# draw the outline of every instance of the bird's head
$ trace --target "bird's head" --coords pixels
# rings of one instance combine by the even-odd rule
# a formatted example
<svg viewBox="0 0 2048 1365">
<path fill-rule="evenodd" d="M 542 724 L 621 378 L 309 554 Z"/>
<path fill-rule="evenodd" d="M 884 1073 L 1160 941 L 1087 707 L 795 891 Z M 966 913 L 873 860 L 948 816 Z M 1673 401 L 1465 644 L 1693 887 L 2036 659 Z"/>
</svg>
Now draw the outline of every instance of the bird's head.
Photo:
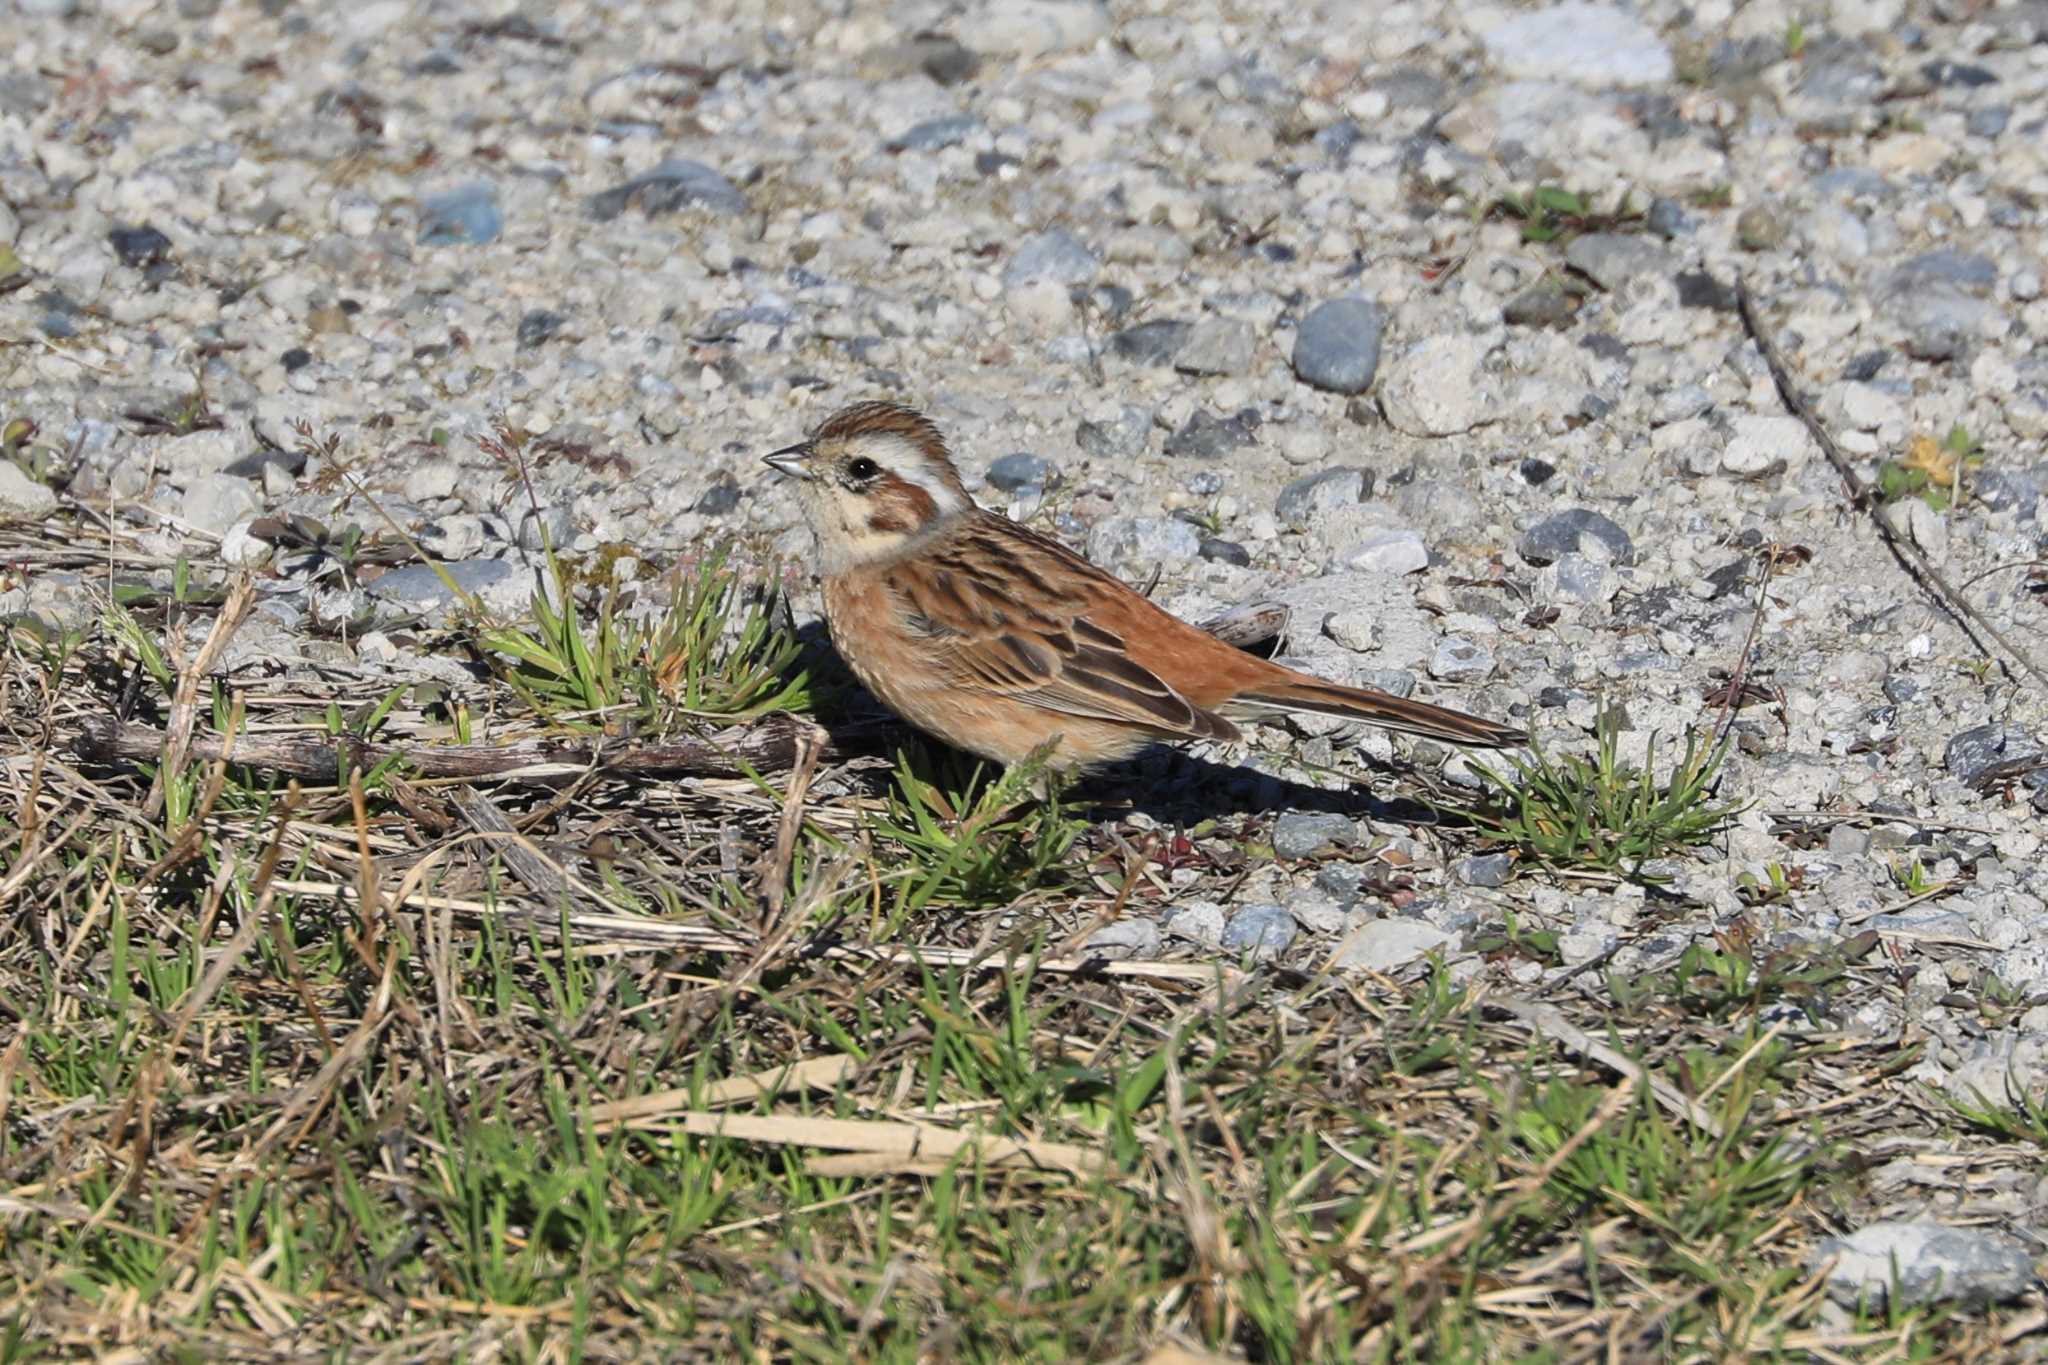
<svg viewBox="0 0 2048 1365">
<path fill-rule="evenodd" d="M 805 441 L 765 456 L 765 464 L 797 481 L 797 491 L 820 548 L 822 572 L 831 573 L 900 557 L 950 520 L 974 509 L 936 424 L 917 410 L 887 402 L 866 402 L 844 408 L 824 420 Z"/>
</svg>

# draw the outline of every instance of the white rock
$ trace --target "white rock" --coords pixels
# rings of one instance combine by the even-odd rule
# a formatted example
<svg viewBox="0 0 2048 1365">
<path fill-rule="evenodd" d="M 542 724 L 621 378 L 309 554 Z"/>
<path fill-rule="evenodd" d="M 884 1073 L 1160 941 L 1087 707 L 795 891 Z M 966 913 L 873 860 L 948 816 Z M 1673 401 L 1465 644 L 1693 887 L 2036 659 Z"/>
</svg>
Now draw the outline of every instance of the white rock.
<svg viewBox="0 0 2048 1365">
<path fill-rule="evenodd" d="M 20 520 L 25 521 L 38 520 L 55 511 L 59 499 L 51 489 L 32 479 L 10 460 L 0 459 L 0 521 Z"/>
<path fill-rule="evenodd" d="M 1429 557 L 1427 548 L 1420 534 L 1412 530 L 1391 529 L 1372 534 L 1340 551 L 1333 560 L 1337 567 L 1399 575 L 1417 572 L 1428 567 Z"/>
<path fill-rule="evenodd" d="M 164 442 L 157 451 L 163 467 L 175 483 L 188 484 L 201 477 L 219 472 L 235 461 L 242 453 L 234 437 L 226 429 L 211 429 L 191 433 Z"/>
<path fill-rule="evenodd" d="M 1789 468 L 1797 468 L 1805 463 L 1814 449 L 1810 435 L 1800 419 L 1783 416 L 1743 416 L 1733 419 L 1731 436 L 1722 453 L 1721 466 L 1729 473 L 1740 475 L 1760 474 L 1781 464 Z"/>
<path fill-rule="evenodd" d="M 1569 81 L 1592 87 L 1661 85 L 1673 79 L 1672 55 L 1654 30 L 1625 10 L 1575 1 L 1515 16 L 1480 36 L 1490 58 L 1506 75 L 1516 79 Z"/>
<path fill-rule="evenodd" d="M 1380 647 L 1381 639 L 1378 613 L 1370 610 L 1353 610 L 1333 614 L 1323 624 L 1324 633 L 1347 649 L 1363 653 L 1372 652 Z"/>
<path fill-rule="evenodd" d="M 1028 57 L 1087 48 L 1109 32 L 1108 10 L 1091 0 L 997 0 L 962 18 L 956 27 L 965 45 L 977 52 L 993 55 Z"/>
<path fill-rule="evenodd" d="M 1462 433 L 1493 419 L 1493 397 L 1481 369 L 1489 349 L 1484 338 L 1455 334 L 1427 338 L 1399 355 L 1381 378 L 1380 399 L 1389 421 L 1399 430 L 1416 436 L 1442 436 Z"/>
<path fill-rule="evenodd" d="M 1937 565 L 1947 560 L 1948 528 L 1946 519 L 1919 497 L 1905 497 L 1886 506 L 1882 514 L 1894 530 L 1906 536 L 1922 549 Z"/>
<path fill-rule="evenodd" d="M 211 474 L 195 480 L 187 487 L 181 506 L 180 516 L 185 523 L 203 531 L 222 534 L 260 509 L 260 501 L 252 484 L 248 481 L 231 475 Z"/>
<path fill-rule="evenodd" d="M 403 487 L 404 497 L 417 504 L 454 496 L 461 474 L 460 468 L 454 460 L 444 457 L 430 457 L 422 460 L 408 475 Z"/>
<path fill-rule="evenodd" d="M 1326 433 L 1312 426 L 1296 425 L 1288 428 L 1282 435 L 1278 443 L 1280 454 L 1288 463 L 1298 466 L 1319 464 L 1329 455 L 1330 443 Z"/>
<path fill-rule="evenodd" d="M 269 542 L 253 537 L 249 531 L 254 519 L 243 519 L 232 526 L 223 534 L 218 554 L 224 563 L 237 567 L 256 567 L 268 562 L 272 556 L 274 548 Z"/>
<path fill-rule="evenodd" d="M 1011 288 L 1004 298 L 1009 315 L 1034 335 L 1048 336 L 1070 327 L 1073 321 L 1073 307 L 1068 287 L 1050 280 L 1033 280 Z"/>
<path fill-rule="evenodd" d="M 1371 919 L 1348 932 L 1333 956 L 1331 965 L 1341 969 L 1381 972 L 1391 972 L 1421 960 L 1433 952 L 1441 950 L 1454 942 L 1452 936 L 1426 923 L 1403 919 Z"/>
<path fill-rule="evenodd" d="M 1842 385 L 1838 392 L 1838 405 L 1844 421 L 1851 426 L 1864 430 L 1878 430 L 1889 424 L 1904 424 L 1905 412 L 1903 406 L 1895 396 L 1865 383 L 1850 382 Z"/>
</svg>

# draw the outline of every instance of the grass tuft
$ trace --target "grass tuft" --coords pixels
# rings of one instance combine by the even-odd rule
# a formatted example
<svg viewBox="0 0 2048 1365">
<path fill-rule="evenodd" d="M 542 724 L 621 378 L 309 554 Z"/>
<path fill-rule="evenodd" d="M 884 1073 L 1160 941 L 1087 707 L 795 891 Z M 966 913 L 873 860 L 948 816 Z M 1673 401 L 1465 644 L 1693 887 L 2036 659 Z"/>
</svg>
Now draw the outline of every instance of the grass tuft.
<svg viewBox="0 0 2048 1365">
<path fill-rule="evenodd" d="M 1596 874 L 1652 882 L 1660 879 L 1644 870 L 1645 863 L 1703 845 L 1725 828 L 1742 807 L 1741 803 L 1715 803 L 1712 795 L 1727 747 L 1710 748 L 1689 734 L 1684 753 L 1667 782 L 1655 779 L 1655 739 L 1642 768 L 1619 758 L 1617 717 L 1608 711 L 1600 717 L 1594 755 L 1553 758 L 1537 746 L 1529 759 L 1509 758 L 1511 776 L 1475 760 L 1471 765 L 1488 786 L 1487 799 L 1467 814 L 1480 829 L 1524 858 L 1554 872 Z"/>
<path fill-rule="evenodd" d="M 554 554 L 548 558 L 554 593 L 533 598 L 531 625 L 484 628 L 478 635 L 484 649 L 511 662 L 499 672 L 506 684 L 535 711 L 567 726 L 588 729 L 629 725 L 643 733 L 666 733 L 687 717 L 742 719 L 774 711 L 809 711 L 813 692 L 809 674 L 799 665 L 804 646 L 777 618 L 782 602 L 777 592 L 750 589 L 729 566 L 730 547 L 721 545 L 690 571 L 679 571 L 670 602 L 651 618 L 630 613 L 622 587 L 608 581 L 599 588 L 594 616 L 578 607 L 575 579 Z"/>
</svg>

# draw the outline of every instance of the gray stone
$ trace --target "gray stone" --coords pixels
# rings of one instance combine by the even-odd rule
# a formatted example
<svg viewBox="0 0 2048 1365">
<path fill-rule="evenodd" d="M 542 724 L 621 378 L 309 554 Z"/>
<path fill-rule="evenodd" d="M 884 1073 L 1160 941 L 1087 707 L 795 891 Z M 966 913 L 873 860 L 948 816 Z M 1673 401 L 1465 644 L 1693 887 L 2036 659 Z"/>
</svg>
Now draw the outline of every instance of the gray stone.
<svg viewBox="0 0 2048 1365">
<path fill-rule="evenodd" d="M 1088 955 L 1108 958 L 1149 960 L 1157 957 L 1161 944 L 1161 931 L 1158 923 L 1150 917 L 1136 916 L 1116 921 L 1096 931 L 1086 940 L 1085 950 Z"/>
<path fill-rule="evenodd" d="M 385 574 L 366 585 L 369 594 L 378 599 L 420 609 L 448 606 L 460 599 L 442 581 L 434 566 L 421 564 L 403 567 Z M 495 559 L 477 559 L 441 564 L 463 594 L 485 594 L 514 582 L 522 575 L 519 567 L 507 561 Z"/>
<path fill-rule="evenodd" d="M 261 501 L 253 485 L 247 481 L 227 474 L 210 474 L 197 479 L 185 490 L 180 508 L 181 519 L 196 529 L 218 535 L 260 510 Z"/>
<path fill-rule="evenodd" d="M 1206 459 L 1220 458 L 1231 451 L 1256 444 L 1257 413 L 1250 409 L 1244 409 L 1228 417 L 1220 417 L 1199 409 L 1165 441 L 1164 453 L 1170 456 Z"/>
<path fill-rule="evenodd" d="M 1887 1304 L 1896 1290 L 1902 1306 L 1946 1302 L 1984 1306 L 2013 1299 L 2028 1291 L 2034 1281 L 2032 1258 L 2021 1244 L 2003 1235 L 1978 1228 L 1954 1228 L 1931 1222 L 1895 1220 L 1870 1224 L 1844 1237 L 1823 1239 L 1811 1255 L 1810 1268 L 1817 1271 L 1833 1262 L 1826 1273 L 1829 1297 L 1846 1307 Z"/>
<path fill-rule="evenodd" d="M 517 324 L 516 339 L 521 349 L 529 349 L 543 344 L 557 335 L 566 321 L 563 315 L 546 309 L 534 309 L 524 313 Z"/>
<path fill-rule="evenodd" d="M 1545 280 L 1524 289 L 1505 304 L 1502 310 L 1503 321 L 1513 326 L 1561 328 L 1569 324 L 1577 310 L 1573 298 L 1563 287 L 1553 281 Z"/>
<path fill-rule="evenodd" d="M 649 218 L 695 207 L 722 216 L 744 215 L 749 207 L 745 196 L 724 175 L 706 164 L 686 159 L 670 159 L 616 187 L 591 196 L 586 202 L 586 213 L 596 221 L 611 221 L 635 204 Z"/>
<path fill-rule="evenodd" d="M 1389 973 L 1421 961 L 1432 953 L 1445 950 L 1455 942 L 1453 936 L 1417 919 L 1365 919 L 1347 931 L 1330 964 L 1339 969 Z"/>
<path fill-rule="evenodd" d="M 1573 0 L 1515 16 L 1481 35 L 1489 59 L 1508 77 L 1519 80 L 1569 82 L 1597 88 L 1620 86 L 1660 86 L 1671 80 L 1675 69 L 1670 51 L 1652 28 L 1627 10 Z"/>
<path fill-rule="evenodd" d="M 1970 135 L 1991 139 L 1995 139 L 2003 134 L 2010 123 L 2012 111 L 2009 105 L 1993 105 L 1972 110 L 1967 116 L 1965 126 Z"/>
<path fill-rule="evenodd" d="M 482 245 L 494 241 L 502 230 L 503 221 L 495 186 L 487 182 L 476 182 L 424 198 L 419 202 L 417 240 L 421 245 Z"/>
<path fill-rule="evenodd" d="M 1167 936 L 1212 945 L 1219 945 L 1225 928 L 1225 914 L 1222 907 L 1211 902 L 1195 901 L 1177 907 L 1165 920 L 1164 929 Z"/>
<path fill-rule="evenodd" d="M 1199 553 L 1203 560 L 1230 564 L 1248 568 L 1252 562 L 1250 552 L 1240 543 L 1213 537 L 1206 537 L 1202 541 Z"/>
<path fill-rule="evenodd" d="M 1714 407 L 1714 399 L 1703 386 L 1696 384 L 1681 384 L 1668 389 L 1658 397 L 1653 418 L 1654 425 L 1669 425 L 1703 415 Z"/>
<path fill-rule="evenodd" d="M 1900 265 L 1889 276 L 1888 286 L 1892 291 L 1909 292 L 1940 283 L 1984 294 L 1996 285 L 1998 274 L 1996 263 L 1987 256 L 1957 248 L 1942 248 L 1918 254 Z"/>
<path fill-rule="evenodd" d="M 885 143 L 885 151 L 934 151 L 958 145 L 981 128 L 981 120 L 972 114 L 959 114 L 924 121 L 914 125 L 903 133 Z"/>
<path fill-rule="evenodd" d="M 0 458 L 0 521 L 37 521 L 56 510 L 59 499 L 50 488 L 32 479 L 10 460 Z"/>
<path fill-rule="evenodd" d="M 1921 69 L 1923 74 L 1938 87 L 1972 89 L 1998 84 L 1998 78 L 1991 70 L 1979 65 L 1942 58 L 1925 63 Z"/>
<path fill-rule="evenodd" d="M 1341 164 L 1347 159 L 1351 150 L 1363 139 L 1363 132 L 1355 122 L 1347 118 L 1342 118 L 1317 131 L 1312 140 L 1315 146 L 1334 162 Z"/>
<path fill-rule="evenodd" d="M 1896 295 L 1888 308 L 1892 319 L 1904 333 L 1907 352 L 1921 360 L 1948 360 L 1967 350 L 1974 341 L 2002 334 L 2008 321 L 1993 303 L 1973 297 L 1951 286 L 1932 285 Z"/>
<path fill-rule="evenodd" d="M 1613 571 L 1605 562 L 1592 560 L 1575 552 L 1561 556 L 1551 568 L 1558 594 L 1587 605 L 1599 605 L 1612 599 L 1618 590 L 1619 582 Z"/>
<path fill-rule="evenodd" d="M 1184 373 L 1200 376 L 1241 374 L 1250 368 L 1256 339 L 1251 324 L 1241 319 L 1212 316 L 1195 325 L 1174 357 L 1174 368 Z"/>
<path fill-rule="evenodd" d="M 523 548 L 534 551 L 566 548 L 574 538 L 575 526 L 572 508 L 565 503 L 553 503 L 540 508 L 537 514 L 530 506 L 523 511 L 518 524 L 516 543 Z"/>
<path fill-rule="evenodd" d="M 1646 215 L 1646 223 L 1650 230 L 1667 239 L 1672 240 L 1693 235 L 1698 227 L 1692 216 L 1676 201 L 1667 197 L 1660 196 L 1652 200 Z"/>
<path fill-rule="evenodd" d="M 1069 286 L 1083 284 L 1093 279 L 1101 265 L 1096 254 L 1077 237 L 1063 228 L 1053 228 L 1028 236 L 1018 246 L 1003 269 L 1002 280 L 1005 289 L 1015 289 L 1026 284 L 1046 282 Z"/>
<path fill-rule="evenodd" d="M 1109 342 L 1111 353 L 1136 365 L 1168 365 L 1174 362 L 1195 328 L 1195 324 L 1179 319 L 1153 319 L 1113 333 Z"/>
<path fill-rule="evenodd" d="M 1291 811 L 1282 814 L 1275 823 L 1271 837 L 1276 857 L 1291 859 L 1307 858 L 1334 847 L 1352 847 L 1358 843 L 1357 825 L 1350 817 L 1334 812 L 1307 812 Z"/>
<path fill-rule="evenodd" d="M 1440 681 L 1463 682 L 1481 681 L 1493 673 L 1497 663 L 1491 651 L 1477 641 L 1452 635 L 1439 642 L 1428 665 L 1429 676 Z"/>
<path fill-rule="evenodd" d="M 1959 732 L 1949 740 L 1944 753 L 1944 764 L 1948 772 L 1962 782 L 1969 783 L 1998 764 L 2037 757 L 2042 753 L 2042 746 L 2032 735 L 2021 729 L 1993 723 Z"/>
<path fill-rule="evenodd" d="M 2040 485 L 2030 471 L 2012 471 L 1996 469 L 1986 469 L 1972 472 L 1968 479 L 1967 485 L 1970 497 L 1992 511 L 2012 511 L 2017 521 L 2024 523 L 2035 518 L 2041 493 Z"/>
<path fill-rule="evenodd" d="M 1484 855 L 1473 855 L 1462 858 L 1454 866 L 1454 874 L 1460 882 L 1474 887 L 1493 888 L 1504 886 L 1512 875 L 1515 860 L 1511 854 L 1503 852 Z"/>
<path fill-rule="evenodd" d="M 1773 250 L 1785 244 L 1789 236 L 1789 228 L 1783 215 L 1769 202 L 1759 202 L 1747 206 L 1737 214 L 1736 237 L 1738 245 L 1749 251 Z"/>
<path fill-rule="evenodd" d="M 1294 371 L 1301 380 L 1319 389 L 1346 394 L 1361 394 L 1371 387 L 1379 362 L 1385 315 L 1377 303 L 1357 295 L 1325 301 L 1304 317 L 1297 329 L 1292 360 Z"/>
<path fill-rule="evenodd" d="M 1950 1098 L 1964 1104 L 2018 1110 L 2040 1103 L 2048 1088 L 2048 1039 L 2038 1034 L 2022 1034 L 2012 1030 L 2000 1030 L 1973 1044 L 1959 1065 L 1952 1069 L 1942 1087 Z M 1923 932 L 1948 932 L 1967 937 L 1973 933 L 1967 916 L 1944 917 L 1963 920 L 1953 928 L 1922 923 L 1889 924 L 1882 921 L 1908 918 L 1900 915 L 1879 915 L 1869 921 L 1874 927 Z"/>
<path fill-rule="evenodd" d="M 1578 235 L 1566 246 L 1566 263 L 1609 291 L 1620 290 L 1639 278 L 1664 276 L 1671 273 L 1674 264 L 1669 251 L 1659 243 L 1639 234 L 1597 233 Z"/>
<path fill-rule="evenodd" d="M 427 524 L 419 533 L 420 546 L 430 555 L 444 561 L 456 561 L 469 559 L 480 555 L 487 539 L 483 517 L 471 514 L 454 514 Z"/>
<path fill-rule="evenodd" d="M 730 512 L 737 507 L 741 499 L 741 490 L 738 482 L 729 475 L 712 484 L 700 497 L 692 510 L 702 515 L 719 516 Z"/>
<path fill-rule="evenodd" d="M 1374 478 L 1368 471 L 1349 467 L 1338 467 L 1299 477 L 1285 485 L 1275 501 L 1275 514 L 1283 524 L 1294 527 L 1307 526 L 1322 512 L 1359 503 L 1370 493 Z"/>
<path fill-rule="evenodd" d="M 1077 423 L 1075 438 L 1077 446 L 1086 454 L 1099 458 L 1118 458 L 1132 456 L 1144 452 L 1153 424 L 1152 415 L 1146 408 L 1126 404 L 1115 418 L 1098 421 L 1083 419 Z"/>
<path fill-rule="evenodd" d="M 1262 959 L 1277 956 L 1291 944 L 1298 930 L 1296 921 L 1285 907 L 1274 903 L 1246 905 L 1231 916 L 1221 936 L 1221 947 L 1232 952 L 1251 952 Z"/>
<path fill-rule="evenodd" d="M 1040 456 L 1027 452 L 1015 452 L 999 458 L 989 466 L 985 476 L 987 484 L 1005 492 L 1014 493 L 1030 487 L 1044 488 L 1055 478 L 1055 471 L 1052 465 Z"/>
<path fill-rule="evenodd" d="M 1150 563 L 1162 560 L 1193 559 L 1200 553 L 1201 535 L 1197 528 L 1187 522 L 1171 518 L 1130 518 L 1116 517 L 1101 522 L 1091 531 L 1088 541 L 1089 557 L 1099 563 L 1134 562 Z"/>
<path fill-rule="evenodd" d="M 1535 566 L 1554 563 L 1566 554 L 1577 553 L 1625 565 L 1635 561 L 1635 548 L 1629 535 L 1607 516 L 1589 509 L 1573 508 L 1549 516 L 1525 533 L 1518 543 L 1518 552 L 1525 561 Z"/>
<path fill-rule="evenodd" d="M 1429 566 L 1429 552 L 1422 536 L 1412 529 L 1394 528 L 1369 534 L 1338 552 L 1333 561 L 1343 568 L 1395 575 L 1403 575 L 1421 571 Z"/>
</svg>

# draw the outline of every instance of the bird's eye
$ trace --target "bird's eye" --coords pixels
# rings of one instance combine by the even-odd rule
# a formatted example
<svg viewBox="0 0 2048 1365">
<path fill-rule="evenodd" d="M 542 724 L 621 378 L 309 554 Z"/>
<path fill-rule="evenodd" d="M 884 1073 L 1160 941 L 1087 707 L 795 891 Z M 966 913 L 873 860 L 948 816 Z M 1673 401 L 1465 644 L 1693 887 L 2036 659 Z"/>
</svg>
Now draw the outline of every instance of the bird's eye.
<svg viewBox="0 0 2048 1365">
<path fill-rule="evenodd" d="M 871 479 L 880 473 L 880 466 L 872 459 L 861 457 L 850 462 L 847 469 L 849 476 L 857 480 Z"/>
</svg>

